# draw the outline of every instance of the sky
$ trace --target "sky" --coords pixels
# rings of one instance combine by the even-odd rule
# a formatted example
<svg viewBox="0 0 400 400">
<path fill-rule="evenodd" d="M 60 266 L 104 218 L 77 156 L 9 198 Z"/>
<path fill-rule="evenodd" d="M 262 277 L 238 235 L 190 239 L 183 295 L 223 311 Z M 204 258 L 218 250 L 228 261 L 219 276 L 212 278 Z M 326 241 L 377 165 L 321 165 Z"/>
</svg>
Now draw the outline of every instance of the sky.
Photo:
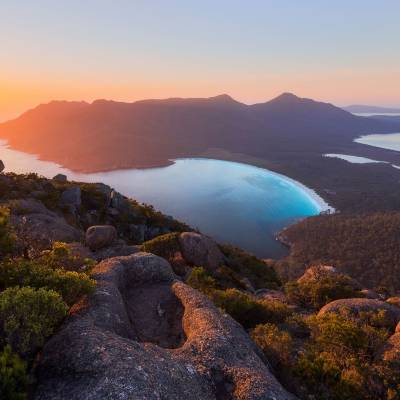
<svg viewBox="0 0 400 400">
<path fill-rule="evenodd" d="M 17 116 L 27 109 L 52 100 L 81 100 L 92 101 L 99 98 L 129 101 L 147 98 L 186 97 L 206 97 L 227 93 L 236 99 L 250 104 L 269 100 L 285 91 L 338 105 L 365 104 L 400 106 L 400 0 L 196 0 L 0 0 L 0 121 Z"/>
</svg>

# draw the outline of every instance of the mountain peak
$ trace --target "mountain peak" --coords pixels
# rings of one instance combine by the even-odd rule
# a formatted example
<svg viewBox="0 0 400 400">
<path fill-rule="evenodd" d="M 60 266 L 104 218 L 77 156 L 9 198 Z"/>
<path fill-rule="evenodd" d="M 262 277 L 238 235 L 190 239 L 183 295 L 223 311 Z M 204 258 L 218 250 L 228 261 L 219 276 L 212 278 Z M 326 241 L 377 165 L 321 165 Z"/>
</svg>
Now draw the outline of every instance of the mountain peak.
<svg viewBox="0 0 400 400">
<path fill-rule="evenodd" d="M 227 94 L 220 94 L 222 95 L 212 96 L 214 97 L 209 97 L 208 100 L 215 102 L 229 104 L 236 103 L 234 104 L 238 103 L 237 101 Z"/>
<path fill-rule="evenodd" d="M 297 96 L 292 93 L 288 92 L 285 92 L 270 101 L 272 102 L 290 102 L 303 100 L 301 98 Z"/>
</svg>

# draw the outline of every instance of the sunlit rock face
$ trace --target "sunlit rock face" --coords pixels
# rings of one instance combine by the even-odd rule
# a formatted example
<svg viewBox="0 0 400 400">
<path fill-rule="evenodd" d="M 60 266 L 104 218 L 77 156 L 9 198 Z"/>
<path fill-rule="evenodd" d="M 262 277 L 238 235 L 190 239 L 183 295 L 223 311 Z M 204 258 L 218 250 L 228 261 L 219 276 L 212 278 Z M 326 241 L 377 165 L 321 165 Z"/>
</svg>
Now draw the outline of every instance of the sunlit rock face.
<svg viewBox="0 0 400 400">
<path fill-rule="evenodd" d="M 137 253 L 131 256 L 108 259 L 99 264 L 94 271 L 97 287 L 95 294 L 90 298 L 76 305 L 61 329 L 44 347 L 38 369 L 38 386 L 34 399 L 46 400 L 110 399 L 114 398 L 127 399 L 270 399 L 281 400 L 294 398 L 279 384 L 258 355 L 256 347 L 241 326 L 228 316 L 222 314 L 203 295 L 178 280 L 166 260 L 148 253 Z"/>
</svg>

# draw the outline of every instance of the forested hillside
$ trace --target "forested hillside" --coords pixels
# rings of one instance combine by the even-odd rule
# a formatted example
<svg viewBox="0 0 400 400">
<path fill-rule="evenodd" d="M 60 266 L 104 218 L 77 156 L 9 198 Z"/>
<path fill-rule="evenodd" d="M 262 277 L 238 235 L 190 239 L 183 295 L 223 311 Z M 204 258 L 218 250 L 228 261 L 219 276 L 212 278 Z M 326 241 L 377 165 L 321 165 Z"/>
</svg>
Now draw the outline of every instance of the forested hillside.
<svg viewBox="0 0 400 400">
<path fill-rule="evenodd" d="M 326 216 L 325 215 L 308 218 L 303 221 L 288 228 L 281 235 L 283 240 L 291 244 L 291 251 L 288 261 L 293 267 L 292 271 L 301 270 L 301 266 L 320 263 L 334 265 L 342 272 L 350 275 L 369 287 L 385 286 L 393 290 L 400 290 L 400 213 L 377 213 L 366 215 L 353 215 L 339 214 Z"/>
</svg>

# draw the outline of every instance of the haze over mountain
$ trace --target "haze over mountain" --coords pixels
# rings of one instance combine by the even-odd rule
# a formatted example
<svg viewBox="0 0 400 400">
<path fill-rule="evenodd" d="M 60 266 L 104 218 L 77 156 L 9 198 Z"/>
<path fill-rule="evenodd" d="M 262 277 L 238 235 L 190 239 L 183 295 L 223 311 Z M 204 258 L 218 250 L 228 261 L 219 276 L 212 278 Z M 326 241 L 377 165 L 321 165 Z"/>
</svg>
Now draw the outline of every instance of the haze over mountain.
<svg viewBox="0 0 400 400">
<path fill-rule="evenodd" d="M 226 95 L 207 98 L 148 100 L 126 103 L 98 99 L 92 103 L 56 101 L 41 105 L 23 114 L 17 119 L 0 124 L 0 136 L 8 140 L 11 146 L 22 151 L 38 154 L 41 158 L 54 161 L 74 170 L 95 171 L 131 167 L 145 167 L 168 164 L 171 158 L 199 155 L 211 148 L 217 148 L 232 152 L 242 153 L 271 161 L 280 160 L 293 153 L 321 154 L 335 150 L 341 142 L 351 144 L 352 139 L 360 134 L 389 132 L 394 130 L 393 124 L 357 117 L 330 104 L 300 98 L 290 93 L 285 93 L 270 101 L 252 105 L 243 104 Z"/>
<path fill-rule="evenodd" d="M 348 105 L 350 106 L 343 107 L 343 109 L 349 112 L 354 113 L 377 113 L 375 114 L 384 113 L 391 113 L 395 114 L 400 113 L 400 108 L 387 107 L 368 105 Z"/>
</svg>

